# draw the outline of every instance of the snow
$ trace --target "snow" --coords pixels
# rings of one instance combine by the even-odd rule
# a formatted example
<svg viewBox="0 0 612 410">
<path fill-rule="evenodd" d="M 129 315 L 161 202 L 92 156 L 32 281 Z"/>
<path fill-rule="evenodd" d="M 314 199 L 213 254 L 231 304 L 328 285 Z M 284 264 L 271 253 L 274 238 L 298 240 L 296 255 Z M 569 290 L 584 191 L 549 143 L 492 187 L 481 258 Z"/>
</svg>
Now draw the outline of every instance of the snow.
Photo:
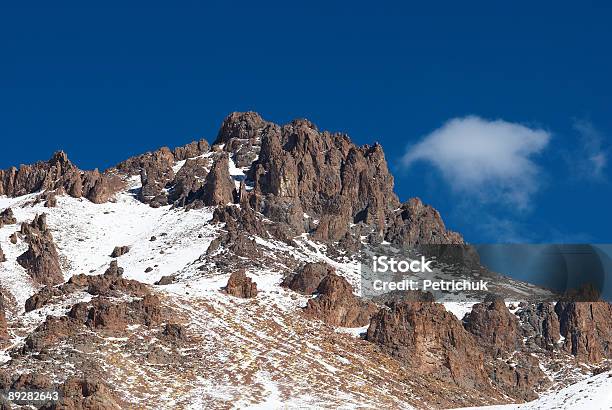
<svg viewBox="0 0 612 410">
<path fill-rule="evenodd" d="M 551 409 L 560 410 L 564 409 L 571 410 L 608 410 L 612 409 L 612 372 L 608 371 L 571 385 L 558 391 L 553 392 L 543 395 L 538 399 L 527 403 L 480 407 L 468 408 L 471 410 L 476 409 L 499 410 L 544 410 Z"/>
<path fill-rule="evenodd" d="M 117 195 L 114 202 L 95 204 L 85 200 L 60 195 L 56 208 L 46 208 L 41 204 L 31 205 L 36 194 L 15 198 L 0 197 L 0 210 L 11 206 L 19 223 L 0 228 L 0 243 L 8 261 L 0 265 L 1 286 L 14 296 L 17 312 L 9 311 L 9 322 L 15 323 L 14 316 L 18 314 L 22 335 L 36 327 L 49 315 L 63 315 L 71 303 L 89 300 L 92 296 L 78 291 L 68 299 L 24 314 L 25 300 L 39 288 L 15 259 L 28 248 L 21 239 L 14 245 L 7 240 L 22 222 L 30 222 L 36 214 L 47 213 L 47 220 L 59 252 L 65 280 L 75 274 L 102 274 L 112 259 L 110 255 L 115 246 L 129 246 L 131 251 L 117 259 L 125 277 L 152 284 L 165 275 L 179 275 L 179 282 L 155 288 L 187 316 L 189 330 L 203 336 L 199 348 L 212 370 L 191 380 L 184 399 L 197 409 L 207 404 L 206 398 L 237 403 L 235 407 L 254 408 L 310 407 L 353 407 L 374 405 L 373 399 L 396 387 L 390 374 L 366 357 L 351 350 L 369 327 L 332 329 L 348 347 L 337 351 L 325 343 L 319 324 L 305 320 L 296 314 L 309 298 L 279 287 L 284 272 L 265 267 L 247 271 L 247 275 L 255 280 L 260 293 L 254 301 L 226 296 L 219 291 L 227 282 L 230 272 L 200 273 L 201 258 L 221 227 L 211 224 L 212 208 L 188 211 L 167 207 L 153 208 L 137 200 L 133 194 L 139 187 L 139 177 L 130 179 L 130 189 Z M 294 246 L 267 238 L 255 237 L 256 242 L 271 256 L 282 253 L 302 262 L 323 261 L 331 265 L 354 286 L 356 294 L 361 294 L 360 262 L 352 258 L 332 258 L 327 255 L 327 247 L 305 234 L 295 239 Z M 528 404 L 494 407 L 494 409 L 571 408 L 601 408 L 611 402 L 612 380 L 608 373 L 589 379 Z M 460 320 L 471 310 L 474 302 L 444 302 L 445 308 Z M 322 379 L 334 389 L 315 396 L 306 382 L 310 376 Z M 245 390 L 220 377 L 229 374 L 239 378 L 253 376 L 252 384 Z M 246 175 L 230 158 L 229 171 L 237 186 Z M 169 407 L 182 405 L 169 389 L 160 399 Z M 137 382 L 141 368 L 136 368 L 132 376 L 121 378 L 118 370 L 116 379 L 124 383 Z M 12 335 L 9 349 L 23 342 L 23 336 Z M 401 401 L 392 403 L 398 408 L 407 408 L 404 395 Z M 242 366 L 258 368 L 257 373 L 249 374 Z M 0 362 L 8 360 L 6 349 L 0 353 Z M 185 164 L 182 160 L 174 166 L 176 172 Z M 107 338 L 109 343 L 122 342 L 120 338 Z M 288 379 L 293 396 L 287 397 Z M 338 388 L 338 379 L 346 384 Z M 154 269 L 145 274 L 147 267 Z"/>
</svg>

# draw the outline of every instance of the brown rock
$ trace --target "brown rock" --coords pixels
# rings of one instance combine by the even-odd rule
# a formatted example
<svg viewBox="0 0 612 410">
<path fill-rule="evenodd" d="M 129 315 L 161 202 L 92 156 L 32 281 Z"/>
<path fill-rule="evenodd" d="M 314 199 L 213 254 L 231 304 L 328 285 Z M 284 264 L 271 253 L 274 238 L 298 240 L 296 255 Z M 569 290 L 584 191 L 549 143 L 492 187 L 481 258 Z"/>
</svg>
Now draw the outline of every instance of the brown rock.
<svg viewBox="0 0 612 410">
<path fill-rule="evenodd" d="M 47 304 L 51 301 L 53 297 L 60 296 L 63 292 L 58 288 L 50 286 L 45 286 L 40 290 L 36 293 L 28 298 L 25 303 L 25 312 L 29 312 L 40 308 Z"/>
<path fill-rule="evenodd" d="M 612 358 L 612 305 L 607 302 L 558 302 L 554 308 L 559 318 L 561 335 L 566 338 L 563 347 L 573 355 L 595 364 L 605 358 Z"/>
<path fill-rule="evenodd" d="M 63 277 L 59 261 L 59 257 L 51 234 L 46 225 L 46 214 L 36 215 L 31 224 L 23 223 L 21 226 L 21 233 L 25 236 L 25 240 L 29 245 L 29 249 L 17 258 L 17 262 L 26 269 L 28 273 L 36 282 L 46 285 L 53 285 L 63 282 Z"/>
<path fill-rule="evenodd" d="M 557 314 L 552 303 L 537 303 L 539 304 L 525 306 L 516 313 L 521 321 L 521 326 L 524 335 L 528 340 L 532 340 L 536 345 L 549 351 L 553 350 L 557 347 L 560 340 L 560 326 Z"/>
<path fill-rule="evenodd" d="M 97 170 L 83 172 L 70 162 L 64 152 L 58 150 L 48 162 L 38 162 L 32 165 L 21 165 L 18 169 L 13 167 L 0 172 L 0 195 L 5 195 L 13 197 L 41 191 L 61 191 L 78 198 L 84 197 L 96 203 L 105 202 L 116 192 L 124 187 L 123 181 L 111 175 L 101 175 Z"/>
<path fill-rule="evenodd" d="M 2 249 L 0 245 L 0 263 L 5 262 L 6 260 L 6 258 Z"/>
<path fill-rule="evenodd" d="M 203 186 L 202 198 L 204 205 L 208 206 L 225 205 L 233 202 L 234 192 L 235 188 L 234 183 L 229 173 L 229 162 L 227 154 L 222 153 L 214 163 L 210 171 L 206 177 L 206 181 L 204 187 Z"/>
<path fill-rule="evenodd" d="M 298 272 L 285 278 L 281 284 L 283 286 L 300 293 L 308 295 L 315 293 L 321 282 L 327 275 L 335 273 L 335 269 L 329 265 L 323 262 L 310 262 L 302 266 Z"/>
<path fill-rule="evenodd" d="M 15 217 L 11 208 L 7 208 L 1 212 L 0 215 L 0 228 L 4 225 L 10 225 L 18 223 Z"/>
<path fill-rule="evenodd" d="M 41 409 L 48 410 L 119 410 L 125 407 L 124 403 L 114 395 L 111 389 L 101 381 L 97 379 L 89 377 L 82 378 L 74 377 L 70 377 L 58 388 L 61 392 L 61 397 L 60 401 L 49 404 Z"/>
<path fill-rule="evenodd" d="M 539 395 L 535 392 L 540 390 L 547 385 L 549 381 L 547 377 L 540 369 L 538 359 L 528 354 L 516 354 L 509 360 L 495 360 L 487 362 L 486 367 L 492 383 L 503 391 L 509 396 L 521 400 L 528 401 L 535 400 Z"/>
<path fill-rule="evenodd" d="M 167 276 L 163 276 L 154 284 L 157 285 L 168 285 L 174 283 L 174 281 L 175 277 L 172 275 L 165 275 Z"/>
<path fill-rule="evenodd" d="M 252 279 L 246 276 L 246 273 L 244 269 L 242 269 L 231 274 L 231 275 L 225 288 L 226 293 L 237 297 L 244 298 L 252 298 L 256 297 L 258 292 L 256 283 L 252 281 Z"/>
<path fill-rule="evenodd" d="M 463 388 L 474 388 L 486 390 L 489 384 L 483 361 L 484 356 L 474 337 L 466 331 L 452 313 L 446 311 L 442 305 L 436 303 L 406 302 L 394 305 L 391 309 L 383 308 L 371 320 L 366 339 L 379 345 L 384 350 L 421 374 L 429 374 L 443 380 L 452 381 Z"/>
<path fill-rule="evenodd" d="M 515 351 L 519 346 L 522 338 L 517 317 L 510 312 L 505 305 L 504 300 L 498 297 L 488 297 L 484 302 L 473 305 L 472 310 L 463 319 L 463 323 L 466 330 L 475 336 L 483 347 L 495 357 L 499 357 L 503 354 Z"/>
<path fill-rule="evenodd" d="M 183 341 L 187 339 L 186 332 L 185 328 L 182 325 L 174 323 L 167 323 L 164 328 L 161 336 L 170 341 L 175 343 Z"/>
<path fill-rule="evenodd" d="M 400 209 L 396 211 L 390 219 L 385 234 L 386 240 L 390 242 L 405 245 L 438 244 L 463 244 L 463 238 L 457 233 L 448 231 L 445 226 L 438 211 L 431 207 L 422 203 L 420 199 L 413 198 L 401 205 Z"/>
<path fill-rule="evenodd" d="M 308 316 L 320 319 L 332 326 L 353 327 L 358 327 L 363 326 L 369 323 L 370 319 L 377 311 L 377 307 L 373 303 L 362 300 L 353 294 L 353 288 L 344 278 L 330 272 L 320 283 L 317 288 L 318 296 L 314 299 L 310 299 L 304 309 L 304 314 Z"/>
<path fill-rule="evenodd" d="M 1 291 L 0 292 L 0 341 L 3 341 L 8 339 L 9 337 L 7 327 L 7 323 L 5 311 L 5 306 L 4 297 Z"/>
<path fill-rule="evenodd" d="M 178 161 L 196 157 L 201 155 L 209 151 L 210 147 L 207 141 L 203 139 L 192 142 L 186 145 L 179 147 L 175 148 L 173 152 L 175 160 Z"/>
<path fill-rule="evenodd" d="M 113 250 L 110 256 L 114 258 L 120 257 L 121 256 L 129 252 L 130 248 L 129 246 L 116 246 Z"/>
</svg>

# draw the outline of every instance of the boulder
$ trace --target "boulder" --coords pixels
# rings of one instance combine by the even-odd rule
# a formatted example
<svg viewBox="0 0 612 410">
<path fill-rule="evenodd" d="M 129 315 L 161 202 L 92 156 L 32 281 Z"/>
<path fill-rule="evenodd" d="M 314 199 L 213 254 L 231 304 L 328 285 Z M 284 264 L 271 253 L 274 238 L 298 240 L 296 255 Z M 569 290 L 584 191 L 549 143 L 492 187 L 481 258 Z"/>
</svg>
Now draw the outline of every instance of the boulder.
<svg viewBox="0 0 612 410">
<path fill-rule="evenodd" d="M 297 273 L 290 275 L 283 280 L 281 286 L 285 287 L 302 294 L 309 295 L 315 293 L 321 282 L 327 275 L 335 273 L 335 269 L 329 265 L 323 262 L 309 262 L 302 266 Z"/>
<path fill-rule="evenodd" d="M 318 295 L 317 297 L 308 301 L 307 305 L 304 309 L 304 314 L 309 317 L 317 318 L 332 326 L 351 327 L 357 327 L 364 326 L 369 323 L 370 319 L 378 310 L 375 304 L 361 299 L 353 294 L 353 288 L 344 278 L 333 273 L 329 273 L 319 284 L 316 291 Z"/>
<path fill-rule="evenodd" d="M 16 224 L 17 222 L 16 218 L 15 217 L 11 208 L 5 208 L 0 214 L 0 226 Z"/>
<path fill-rule="evenodd" d="M 130 247 L 128 246 L 116 246 L 110 255 L 112 258 L 116 258 L 128 253 L 130 249 Z"/>
<path fill-rule="evenodd" d="M 242 298 L 252 298 L 256 297 L 258 292 L 256 283 L 252 281 L 252 279 L 246 276 L 246 271 L 242 269 L 233 273 L 232 273 L 225 288 L 225 292 L 231 295 Z"/>
</svg>

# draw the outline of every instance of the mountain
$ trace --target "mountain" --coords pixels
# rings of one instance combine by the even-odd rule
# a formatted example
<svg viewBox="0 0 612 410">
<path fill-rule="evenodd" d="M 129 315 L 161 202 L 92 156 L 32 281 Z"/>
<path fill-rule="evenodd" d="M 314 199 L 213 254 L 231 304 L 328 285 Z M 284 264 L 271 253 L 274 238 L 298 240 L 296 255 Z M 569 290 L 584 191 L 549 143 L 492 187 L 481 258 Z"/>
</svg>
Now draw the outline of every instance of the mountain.
<svg viewBox="0 0 612 410">
<path fill-rule="evenodd" d="M 368 297 L 362 289 L 361 261 L 377 248 L 389 247 L 434 255 L 441 267 L 460 256 L 469 261 L 467 276 L 494 277 L 478 265 L 477 257 L 459 234 L 447 229 L 438 211 L 415 198 L 402 203 L 393 191 L 393 182 L 381 145 L 355 146 L 346 134 L 323 132 L 306 119 L 279 126 L 251 112 L 230 114 L 211 145 L 203 139 L 174 149 L 164 148 L 128 159 L 103 172 L 79 170 L 61 150 L 49 160 L 0 171 L 0 344 L 2 348 L 1 389 L 58 389 L 62 399 L 38 407 L 70 409 L 159 408 L 237 408 L 322 407 L 446 408 L 523 402 L 577 382 L 606 367 L 612 357 L 612 307 L 605 302 L 541 302 L 526 296 L 546 294 L 544 290 L 503 278 L 504 298 L 491 295 L 478 300 L 452 300 L 437 304 L 432 293 L 408 292 L 384 299 Z"/>
</svg>

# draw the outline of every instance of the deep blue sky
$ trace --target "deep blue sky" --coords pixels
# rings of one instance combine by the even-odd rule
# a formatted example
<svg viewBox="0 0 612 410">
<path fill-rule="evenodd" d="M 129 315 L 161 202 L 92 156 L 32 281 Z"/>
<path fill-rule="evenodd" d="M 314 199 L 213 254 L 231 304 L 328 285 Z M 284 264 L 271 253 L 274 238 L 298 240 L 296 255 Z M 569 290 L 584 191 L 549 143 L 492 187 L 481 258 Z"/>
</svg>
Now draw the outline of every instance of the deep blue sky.
<svg viewBox="0 0 612 410">
<path fill-rule="evenodd" d="M 612 133 L 612 13 L 608 2 L 424 2 L 418 6 L 402 2 L 391 3 L 353 2 L 283 2 L 262 4 L 232 1 L 214 3 L 188 2 L 147 2 L 100 2 L 98 7 L 82 2 L 4 4 L 0 13 L 0 168 L 48 158 L 55 149 L 64 149 L 81 168 L 108 167 L 131 155 L 164 145 L 175 146 L 203 136 L 212 142 L 223 118 L 231 111 L 255 110 L 271 121 L 283 123 L 297 117 L 308 117 L 322 129 L 348 132 L 359 145 L 379 140 L 396 175 L 396 189 L 403 200 L 418 195 L 441 211 L 448 225 L 475 242 L 500 240 L 612 242 L 609 210 L 612 197 L 607 168 L 599 180 L 579 179 L 568 170 L 567 156 L 581 145 L 575 121 L 587 121 L 602 137 L 602 150 L 607 149 Z M 546 129 L 552 136 L 549 144 L 537 157 L 541 185 L 528 210 L 519 211 L 501 203 L 479 205 L 474 198 L 458 196 L 436 170 L 426 164 L 402 168 L 400 160 L 408 147 L 450 119 L 470 115 Z M 497 233 L 490 220 L 504 220 Z M 482 214 L 487 214 L 488 226 L 483 226 Z"/>
</svg>

